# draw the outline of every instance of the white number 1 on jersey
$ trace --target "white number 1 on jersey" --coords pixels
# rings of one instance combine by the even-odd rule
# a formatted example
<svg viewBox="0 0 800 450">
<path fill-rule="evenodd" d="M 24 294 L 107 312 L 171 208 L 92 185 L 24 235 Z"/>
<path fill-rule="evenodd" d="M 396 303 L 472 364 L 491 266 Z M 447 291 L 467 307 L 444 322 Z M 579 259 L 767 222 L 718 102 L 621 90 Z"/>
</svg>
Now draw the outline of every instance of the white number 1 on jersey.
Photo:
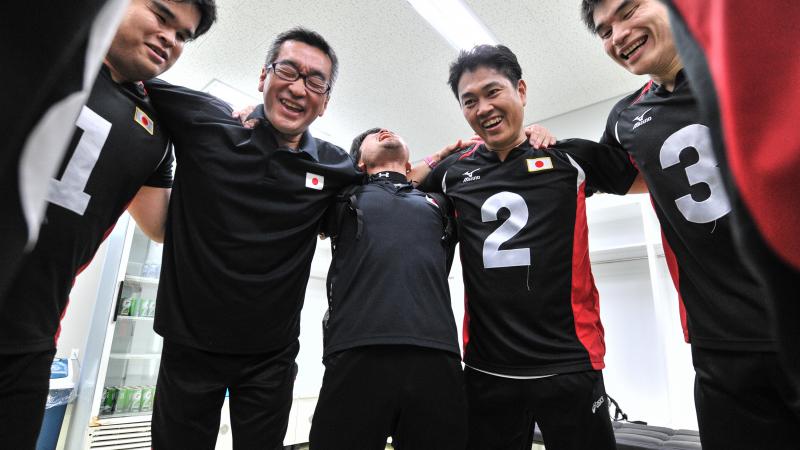
<svg viewBox="0 0 800 450">
<path fill-rule="evenodd" d="M 47 200 L 52 203 L 61 206 L 83 216 L 91 197 L 84 190 L 110 132 L 111 123 L 84 105 L 75 125 L 84 131 L 72 155 L 60 180 L 54 178 L 50 181 L 50 185 Z"/>
</svg>

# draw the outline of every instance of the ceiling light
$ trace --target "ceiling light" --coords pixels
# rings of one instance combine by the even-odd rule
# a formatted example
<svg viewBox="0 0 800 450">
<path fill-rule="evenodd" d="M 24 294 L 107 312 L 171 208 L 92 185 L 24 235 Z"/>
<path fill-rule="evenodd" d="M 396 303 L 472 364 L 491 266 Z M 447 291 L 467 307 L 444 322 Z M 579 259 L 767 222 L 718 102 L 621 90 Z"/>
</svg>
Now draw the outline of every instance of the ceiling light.
<svg viewBox="0 0 800 450">
<path fill-rule="evenodd" d="M 407 0 L 423 18 L 427 20 L 431 25 L 438 32 L 455 48 L 459 50 L 471 48 L 479 44 L 490 44 L 495 45 L 499 42 L 488 29 L 478 18 L 472 10 L 461 0 Z"/>
</svg>

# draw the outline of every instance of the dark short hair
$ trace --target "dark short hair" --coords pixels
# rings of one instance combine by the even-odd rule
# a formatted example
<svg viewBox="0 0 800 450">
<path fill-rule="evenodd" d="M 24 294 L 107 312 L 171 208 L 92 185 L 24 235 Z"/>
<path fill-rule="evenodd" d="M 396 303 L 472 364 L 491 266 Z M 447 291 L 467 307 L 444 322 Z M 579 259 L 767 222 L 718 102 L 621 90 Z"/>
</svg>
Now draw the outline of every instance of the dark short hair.
<svg viewBox="0 0 800 450">
<path fill-rule="evenodd" d="M 200 21 L 197 28 L 194 33 L 193 39 L 205 34 L 211 27 L 217 18 L 215 0 L 170 0 L 179 3 L 189 3 L 195 6 L 200 11 Z"/>
<path fill-rule="evenodd" d="M 359 161 L 361 154 L 361 147 L 366 137 L 370 135 L 378 132 L 382 130 L 382 128 L 372 128 L 363 132 L 353 139 L 350 150 L 350 155 L 353 160 L 354 165 L 358 166 Z"/>
<path fill-rule="evenodd" d="M 276 61 L 283 43 L 287 41 L 296 41 L 301 42 L 313 47 L 317 48 L 327 55 L 331 62 L 331 71 L 329 83 L 332 88 L 338 74 L 338 59 L 333 49 L 321 35 L 311 30 L 301 27 L 294 27 L 278 35 L 272 43 L 266 58 L 266 66 L 270 65 Z"/>
<path fill-rule="evenodd" d="M 460 79 L 464 72 L 469 71 L 473 71 L 480 67 L 486 67 L 494 69 L 506 76 L 514 85 L 522 78 L 522 70 L 515 55 L 508 47 L 501 45 L 490 45 L 485 44 L 478 45 L 469 50 L 462 50 L 456 60 L 450 65 L 448 82 L 455 96 L 458 100 L 458 86 Z"/>
<path fill-rule="evenodd" d="M 593 15 L 596 8 L 604 0 L 582 0 L 581 5 L 581 17 L 583 22 L 587 27 L 591 33 L 596 34 L 596 26 Z"/>
</svg>

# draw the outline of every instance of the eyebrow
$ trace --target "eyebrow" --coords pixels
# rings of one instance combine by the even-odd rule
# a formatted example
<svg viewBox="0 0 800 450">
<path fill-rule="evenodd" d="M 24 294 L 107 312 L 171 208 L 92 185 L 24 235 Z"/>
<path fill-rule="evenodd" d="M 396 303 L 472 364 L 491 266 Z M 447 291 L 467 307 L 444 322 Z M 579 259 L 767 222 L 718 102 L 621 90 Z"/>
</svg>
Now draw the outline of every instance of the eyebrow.
<svg viewBox="0 0 800 450">
<path fill-rule="evenodd" d="M 174 23 L 176 20 L 176 16 L 173 11 L 160 0 L 151 0 L 151 4 L 161 13 L 166 16 L 169 21 Z M 193 39 L 195 36 L 193 31 L 185 28 L 178 31 L 185 35 L 186 40 Z"/>
<path fill-rule="evenodd" d="M 612 16 L 616 16 L 633 1 L 631 0 L 623 0 L 622 2 L 616 9 L 613 13 Z M 600 29 L 606 25 L 603 23 L 599 23 L 601 24 L 597 24 L 594 30 L 595 34 L 599 34 Z"/>
</svg>

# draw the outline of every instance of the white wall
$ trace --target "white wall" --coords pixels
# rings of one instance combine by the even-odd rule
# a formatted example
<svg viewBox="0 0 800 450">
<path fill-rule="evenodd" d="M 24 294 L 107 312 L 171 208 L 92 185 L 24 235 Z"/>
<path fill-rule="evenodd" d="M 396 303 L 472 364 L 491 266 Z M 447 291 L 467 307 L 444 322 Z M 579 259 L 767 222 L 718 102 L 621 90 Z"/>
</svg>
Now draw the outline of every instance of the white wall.
<svg viewBox="0 0 800 450">
<path fill-rule="evenodd" d="M 620 96 L 597 103 L 588 106 L 562 115 L 556 116 L 540 121 L 539 124 L 547 128 L 559 139 L 576 138 L 580 138 L 598 141 L 602 135 L 605 127 L 607 116 L 611 109 L 618 100 L 625 96 Z"/>
</svg>

